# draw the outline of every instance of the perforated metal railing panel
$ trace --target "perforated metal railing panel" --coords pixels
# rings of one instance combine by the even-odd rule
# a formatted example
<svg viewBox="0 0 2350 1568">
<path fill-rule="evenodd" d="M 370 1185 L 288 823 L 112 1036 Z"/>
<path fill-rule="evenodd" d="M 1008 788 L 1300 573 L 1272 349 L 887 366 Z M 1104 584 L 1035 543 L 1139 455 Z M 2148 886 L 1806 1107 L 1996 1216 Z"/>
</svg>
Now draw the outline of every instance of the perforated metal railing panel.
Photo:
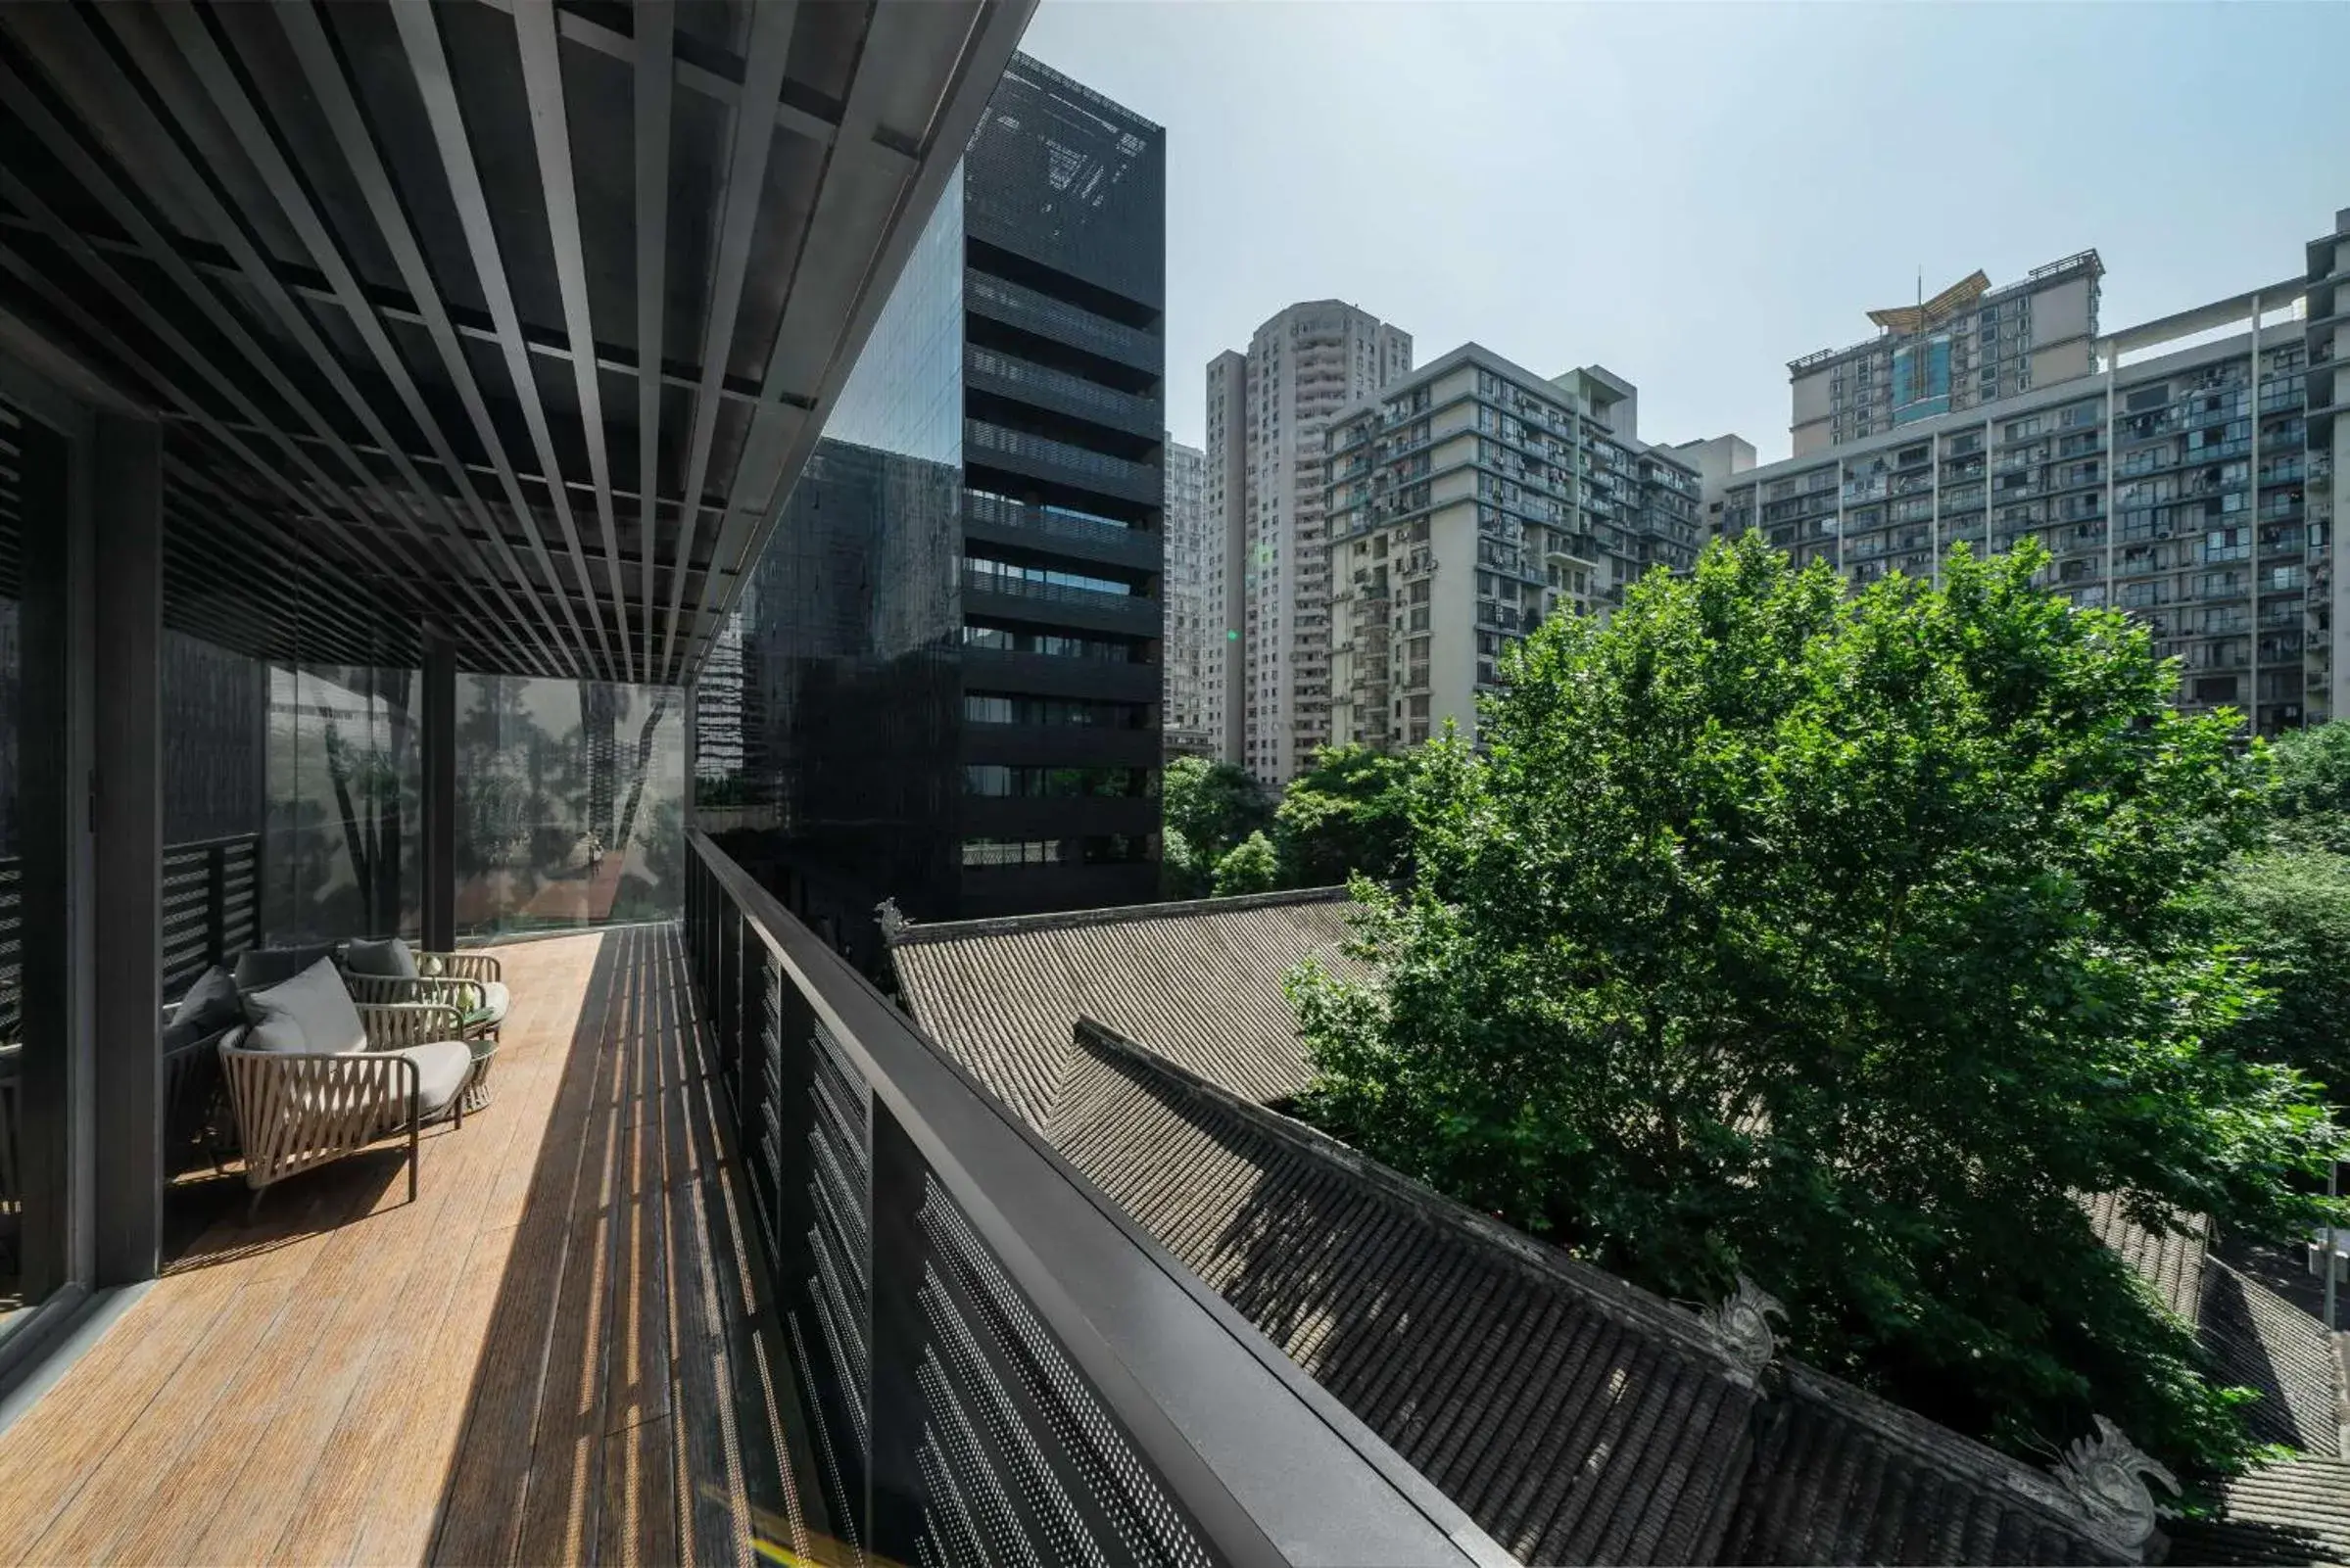
<svg viewBox="0 0 2350 1568">
<path fill-rule="evenodd" d="M 976 1233 L 950 1195 L 929 1178 L 918 1221 L 929 1251 L 920 1293 L 928 1335 L 920 1375 L 924 1422 L 920 1458 L 930 1496 L 919 1544 L 923 1564 L 992 1562 L 1166 1564 L 1171 1568 L 1207 1568 L 1215 1559 Z"/>
<path fill-rule="evenodd" d="M 1499 1548 L 1199 1283 L 1115 1216 L 1083 1180 L 698 832 L 689 860 L 685 935 L 718 1071 L 736 1119 L 800 1415 L 791 1456 L 807 1536 L 839 1544 L 828 1560 L 879 1565 L 1029 1564 L 1405 1563 L 1500 1561 Z"/>
</svg>

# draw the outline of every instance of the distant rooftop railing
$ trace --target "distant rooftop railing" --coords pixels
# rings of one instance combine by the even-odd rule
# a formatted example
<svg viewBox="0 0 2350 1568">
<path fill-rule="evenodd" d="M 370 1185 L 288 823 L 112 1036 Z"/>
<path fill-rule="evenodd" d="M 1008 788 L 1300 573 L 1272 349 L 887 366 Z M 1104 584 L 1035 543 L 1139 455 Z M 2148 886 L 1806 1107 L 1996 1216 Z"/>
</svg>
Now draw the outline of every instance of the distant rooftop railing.
<svg viewBox="0 0 2350 1568">
<path fill-rule="evenodd" d="M 753 1212 L 795 1359 L 787 1370 L 804 1419 L 801 1474 L 818 1477 L 829 1532 L 880 1560 L 1208 1563 L 1510 1563 L 1463 1514 L 990 1096 L 698 831 L 692 834 L 685 931 L 702 1013 L 748 1166 Z"/>
</svg>

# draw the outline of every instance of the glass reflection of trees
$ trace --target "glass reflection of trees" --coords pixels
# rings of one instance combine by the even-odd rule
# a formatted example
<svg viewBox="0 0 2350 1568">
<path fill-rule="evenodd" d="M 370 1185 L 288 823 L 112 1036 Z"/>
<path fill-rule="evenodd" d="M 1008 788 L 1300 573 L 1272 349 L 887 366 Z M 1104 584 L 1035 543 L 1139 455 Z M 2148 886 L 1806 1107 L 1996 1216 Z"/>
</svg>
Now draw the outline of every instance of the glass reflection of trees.
<svg viewBox="0 0 2350 1568">
<path fill-rule="evenodd" d="M 459 812 L 456 845 L 460 931 L 500 931 L 670 917 L 679 911 L 684 848 L 682 701 L 669 689 L 469 675 L 460 680 L 456 736 Z"/>
</svg>

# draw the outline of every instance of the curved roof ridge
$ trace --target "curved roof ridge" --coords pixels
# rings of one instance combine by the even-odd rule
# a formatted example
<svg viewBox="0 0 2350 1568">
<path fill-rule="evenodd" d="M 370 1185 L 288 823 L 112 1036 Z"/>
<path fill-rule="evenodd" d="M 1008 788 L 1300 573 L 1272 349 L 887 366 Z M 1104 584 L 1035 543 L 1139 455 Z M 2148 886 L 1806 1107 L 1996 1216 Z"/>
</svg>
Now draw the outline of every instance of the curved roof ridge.
<svg viewBox="0 0 2350 1568">
<path fill-rule="evenodd" d="M 1094 909 L 932 923 L 907 923 L 887 937 L 891 947 L 1025 931 L 1060 929 L 1142 920 L 1201 917 L 1265 907 L 1347 901 L 1349 890 L 1343 885 Z"/>
</svg>

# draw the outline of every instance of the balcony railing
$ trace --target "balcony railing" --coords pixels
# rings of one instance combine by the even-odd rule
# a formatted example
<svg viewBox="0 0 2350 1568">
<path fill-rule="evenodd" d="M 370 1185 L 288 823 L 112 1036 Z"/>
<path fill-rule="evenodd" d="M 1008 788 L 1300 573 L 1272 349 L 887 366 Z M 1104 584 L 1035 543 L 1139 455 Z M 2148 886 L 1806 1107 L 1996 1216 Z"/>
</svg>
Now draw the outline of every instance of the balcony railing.
<svg viewBox="0 0 2350 1568">
<path fill-rule="evenodd" d="M 1123 1561 L 1178 1563 L 1507 1562 L 1470 1522 L 941 1054 L 839 956 L 697 832 L 689 861 L 685 936 L 717 1068 L 750 1170 L 751 1213 L 772 1264 L 779 1311 L 796 1351 L 791 1376 L 829 1512 L 870 1561 Z"/>
<path fill-rule="evenodd" d="M 1079 552 L 1129 564 L 1156 564 L 1162 557 L 1162 537 L 1151 531 L 1052 506 L 1025 503 L 967 490 L 964 500 L 966 521 L 983 534 L 989 530 L 1044 535 L 1077 547 Z"/>
<path fill-rule="evenodd" d="M 973 345 L 967 351 L 967 373 L 974 384 L 995 383 L 994 389 L 1112 428 L 1157 436 L 1162 426 L 1162 412 L 1154 400 L 1133 396 L 1085 378 Z"/>
<path fill-rule="evenodd" d="M 262 933 L 260 835 L 249 833 L 166 846 L 163 860 L 161 995 L 168 1001 L 175 999 L 210 966 L 224 963 L 246 947 L 260 944 Z M 22 948 L 21 862 L 0 858 L 0 1039 L 9 1038 L 16 1015 Z"/>
<path fill-rule="evenodd" d="M 1164 345 L 1156 335 L 1109 319 L 1023 286 L 974 271 L 965 272 L 965 301 L 983 313 L 1055 341 L 1080 348 L 1137 368 L 1157 371 L 1164 359 Z"/>
<path fill-rule="evenodd" d="M 168 999 L 176 997 L 210 966 L 222 963 L 248 946 L 259 945 L 262 935 L 260 838 L 256 833 L 167 846 L 164 857 L 162 887 L 163 927 L 162 994 Z"/>
<path fill-rule="evenodd" d="M 1104 488 L 1132 499 L 1156 503 L 1162 497 L 1162 475 L 1157 465 L 1132 461 L 1074 444 L 1013 430 L 976 419 L 965 419 L 966 455 L 974 451 L 1018 459 L 1071 475 L 1100 482 Z"/>
<path fill-rule="evenodd" d="M 962 578 L 966 592 L 1008 594 L 1092 608 L 1136 617 L 1155 617 L 1159 608 L 1158 601 L 1141 594 L 1123 594 L 1073 585 L 1052 583 L 1005 573 L 966 567 Z"/>
</svg>

